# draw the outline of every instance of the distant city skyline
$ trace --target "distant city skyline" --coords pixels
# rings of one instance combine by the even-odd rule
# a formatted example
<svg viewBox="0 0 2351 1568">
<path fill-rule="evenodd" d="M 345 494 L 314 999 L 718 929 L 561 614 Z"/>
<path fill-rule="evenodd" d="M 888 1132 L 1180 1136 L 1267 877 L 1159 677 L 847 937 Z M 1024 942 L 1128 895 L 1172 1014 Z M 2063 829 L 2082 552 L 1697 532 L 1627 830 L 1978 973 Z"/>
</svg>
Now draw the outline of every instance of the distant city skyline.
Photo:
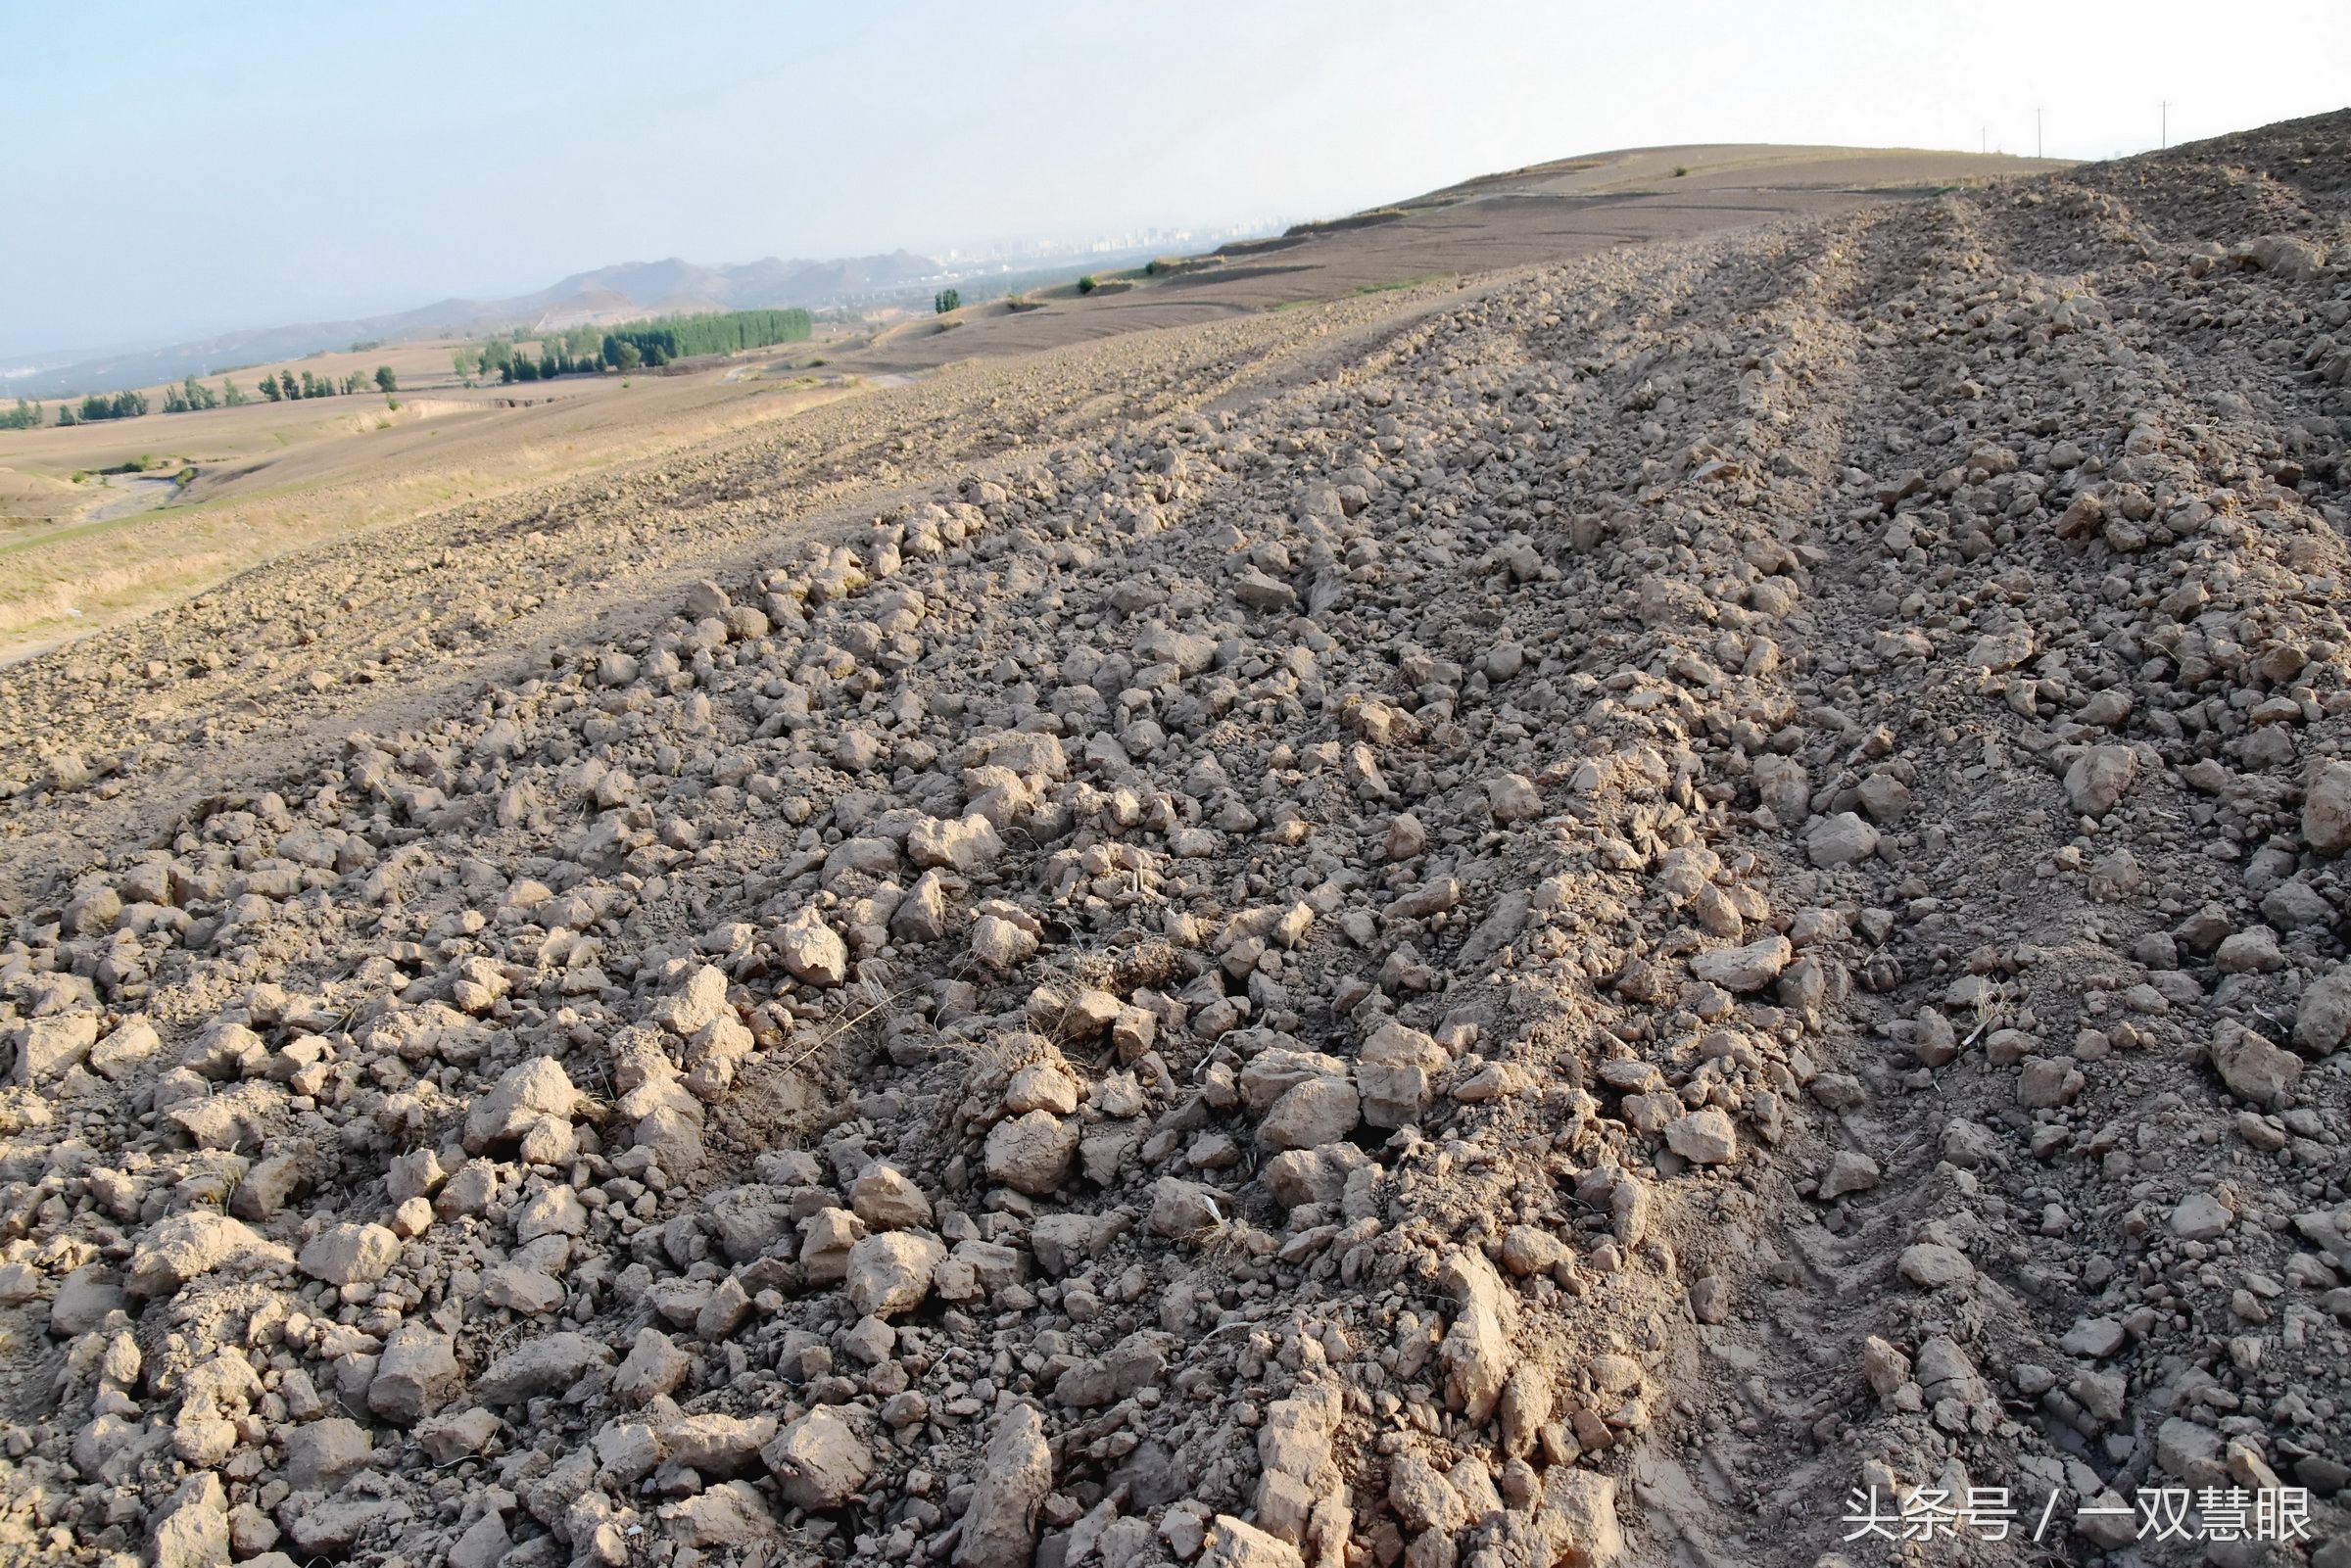
<svg viewBox="0 0 2351 1568">
<path fill-rule="evenodd" d="M 1278 215 L 1256 219 L 1221 222 L 1150 224 L 1080 235 L 1006 236 L 974 244 L 916 251 L 945 262 L 958 261 L 1039 258 L 1069 255 L 1100 254 L 1142 249 L 1155 245 L 1211 245 L 1254 235 L 1277 232 L 1298 220 Z"/>
</svg>

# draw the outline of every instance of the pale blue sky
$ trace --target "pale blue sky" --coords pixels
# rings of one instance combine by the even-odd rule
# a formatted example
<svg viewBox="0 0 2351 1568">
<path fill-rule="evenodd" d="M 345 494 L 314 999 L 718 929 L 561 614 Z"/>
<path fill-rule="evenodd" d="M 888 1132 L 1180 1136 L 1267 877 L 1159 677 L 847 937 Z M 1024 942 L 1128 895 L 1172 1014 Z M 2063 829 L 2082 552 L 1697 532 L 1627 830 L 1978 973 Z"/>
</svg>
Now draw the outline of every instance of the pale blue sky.
<svg viewBox="0 0 2351 1568">
<path fill-rule="evenodd" d="M 2351 4 L 2279 0 L 2234 9 L 2202 4 L 1565 3 L 1202 0 L 1156 8 L 1088 3 L 796 5 L 406 0 L 398 5 L 0 0 L 0 86 L 13 151 L 0 166 L 0 352 L 134 343 L 526 291 L 589 266 L 675 255 L 705 262 L 974 245 L 998 236 L 1333 214 L 1503 167 L 1612 147 L 1732 140 L 1974 148 L 1985 125 L 1994 145 L 2030 153 L 2039 104 L 2051 156 L 2095 157 L 2151 146 L 2165 98 L 2175 142 L 2342 106 L 2351 50 Z"/>
</svg>

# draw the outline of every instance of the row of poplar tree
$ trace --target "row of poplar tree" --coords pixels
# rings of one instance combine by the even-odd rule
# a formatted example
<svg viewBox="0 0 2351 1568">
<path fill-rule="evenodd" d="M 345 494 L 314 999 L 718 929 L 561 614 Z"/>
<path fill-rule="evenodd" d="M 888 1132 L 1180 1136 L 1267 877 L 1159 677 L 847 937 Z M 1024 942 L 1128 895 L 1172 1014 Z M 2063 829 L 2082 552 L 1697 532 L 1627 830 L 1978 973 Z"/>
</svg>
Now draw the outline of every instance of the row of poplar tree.
<svg viewBox="0 0 2351 1568">
<path fill-rule="evenodd" d="M 677 359 L 734 353 L 810 338 L 814 320 L 805 309 L 773 309 L 661 317 L 600 329 L 589 326 L 550 333 L 538 340 L 536 355 L 505 339 L 492 339 L 478 349 L 461 347 L 454 355 L 455 368 L 463 381 L 494 376 L 503 383 L 555 379 L 560 376 L 659 366 Z"/>
<path fill-rule="evenodd" d="M 352 396 L 374 389 L 390 396 L 398 390 L 397 376 L 390 365 L 380 365 L 369 375 L 355 372 L 339 378 L 303 369 L 298 379 L 290 368 L 260 378 L 260 396 L 270 402 Z M 142 416 L 152 409 L 146 394 L 133 390 L 111 395 L 93 394 L 76 403 L 60 403 L 54 421 L 59 427 Z M 180 383 L 164 388 L 163 412 L 175 413 L 246 404 L 254 400 L 225 375 L 216 390 L 190 374 Z M 0 429 L 32 429 L 47 424 L 47 410 L 42 404 L 19 398 L 13 408 L 0 409 Z"/>
</svg>

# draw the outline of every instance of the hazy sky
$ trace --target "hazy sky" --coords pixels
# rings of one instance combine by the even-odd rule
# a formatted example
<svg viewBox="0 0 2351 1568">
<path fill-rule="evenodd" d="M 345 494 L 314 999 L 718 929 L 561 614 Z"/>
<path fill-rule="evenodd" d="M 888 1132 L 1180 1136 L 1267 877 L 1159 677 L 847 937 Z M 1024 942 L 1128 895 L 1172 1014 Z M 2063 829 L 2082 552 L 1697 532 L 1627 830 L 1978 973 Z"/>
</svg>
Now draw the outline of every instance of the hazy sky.
<svg viewBox="0 0 2351 1568">
<path fill-rule="evenodd" d="M 2277 0 L 2241 9 L 2167 3 L 1565 3 L 1203 0 L 1150 8 L 1085 3 L 809 5 L 405 0 L 397 5 L 0 0 L 0 90 L 15 149 L 0 165 L 0 352 L 128 344 L 527 291 L 594 265 L 675 255 L 706 262 L 975 245 L 1001 236 L 1335 214 L 1492 170 L 1588 151 L 1681 142 L 1764 141 L 1976 148 L 2032 152 L 2038 104 L 2050 156 L 2096 157 L 2152 146 L 2165 98 L 2175 142 L 2342 107 L 2351 48 L 2351 3 Z"/>
</svg>

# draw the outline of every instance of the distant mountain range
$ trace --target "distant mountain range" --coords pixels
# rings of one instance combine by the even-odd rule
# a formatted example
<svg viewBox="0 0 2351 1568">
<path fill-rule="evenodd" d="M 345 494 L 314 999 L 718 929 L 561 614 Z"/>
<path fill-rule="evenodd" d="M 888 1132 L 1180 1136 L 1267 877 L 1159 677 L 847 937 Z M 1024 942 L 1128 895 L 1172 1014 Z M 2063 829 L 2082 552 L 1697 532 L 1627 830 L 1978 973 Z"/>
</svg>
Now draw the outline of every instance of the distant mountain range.
<svg viewBox="0 0 2351 1568">
<path fill-rule="evenodd" d="M 34 364 L 0 365 L 0 396 L 37 398 L 130 388 L 346 348 L 359 341 L 400 342 L 442 336 L 475 337 L 604 323 L 655 314 L 786 307 L 823 307 L 907 286 L 941 274 L 939 261 L 902 250 L 884 255 L 829 260 L 766 260 L 708 267 L 681 260 L 621 263 L 569 276 L 539 292 L 497 301 L 449 299 L 419 309 L 371 317 L 240 331 L 148 350 L 73 358 L 53 355 Z"/>
</svg>

